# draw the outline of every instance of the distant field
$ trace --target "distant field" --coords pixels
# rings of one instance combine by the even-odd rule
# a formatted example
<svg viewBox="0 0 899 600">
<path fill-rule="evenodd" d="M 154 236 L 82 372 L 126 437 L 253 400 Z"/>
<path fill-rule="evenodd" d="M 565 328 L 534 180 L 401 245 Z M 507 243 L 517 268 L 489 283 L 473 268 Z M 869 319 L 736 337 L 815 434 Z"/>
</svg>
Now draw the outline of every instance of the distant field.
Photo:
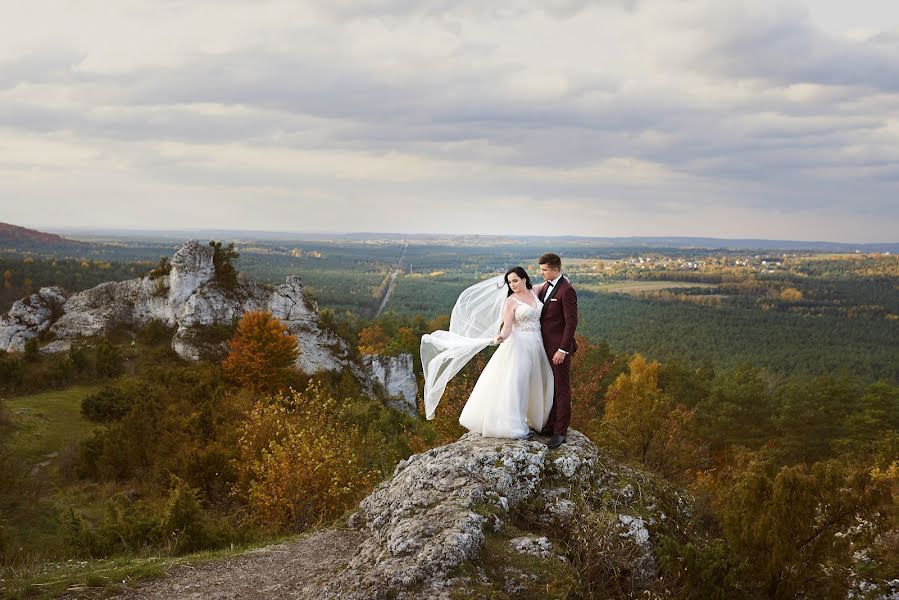
<svg viewBox="0 0 899 600">
<path fill-rule="evenodd" d="M 631 294 L 647 291 L 655 291 L 665 289 L 690 288 L 706 288 L 717 287 L 713 284 L 686 282 L 658 281 L 642 281 L 618 281 L 607 283 L 592 283 L 580 282 L 577 287 L 586 290 L 598 292 L 619 292 Z"/>
</svg>

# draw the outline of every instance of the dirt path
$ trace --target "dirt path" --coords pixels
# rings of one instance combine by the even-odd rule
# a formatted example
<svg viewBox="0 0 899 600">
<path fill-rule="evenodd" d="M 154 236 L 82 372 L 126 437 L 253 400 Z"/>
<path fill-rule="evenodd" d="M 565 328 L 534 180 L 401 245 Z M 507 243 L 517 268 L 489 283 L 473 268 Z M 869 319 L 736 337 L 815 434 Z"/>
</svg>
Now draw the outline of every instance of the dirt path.
<svg viewBox="0 0 899 600">
<path fill-rule="evenodd" d="M 194 566 L 183 565 L 173 568 L 165 578 L 148 582 L 117 597 L 121 600 L 231 599 L 300 599 L 313 598 L 323 582 L 327 581 L 345 566 L 365 537 L 363 532 L 347 529 L 329 529 L 302 539 L 266 547 L 235 557 Z"/>
</svg>

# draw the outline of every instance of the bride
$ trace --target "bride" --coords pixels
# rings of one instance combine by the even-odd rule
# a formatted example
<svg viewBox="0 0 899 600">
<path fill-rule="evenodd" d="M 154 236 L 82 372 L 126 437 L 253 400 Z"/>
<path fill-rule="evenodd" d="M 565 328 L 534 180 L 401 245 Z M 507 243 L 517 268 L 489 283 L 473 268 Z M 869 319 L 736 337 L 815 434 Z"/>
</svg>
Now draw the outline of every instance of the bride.
<svg viewBox="0 0 899 600">
<path fill-rule="evenodd" d="M 422 337 L 421 352 L 425 378 L 425 405 L 427 418 L 431 419 L 448 382 L 476 353 L 491 344 L 500 344 L 479 378 L 459 418 L 461 425 L 486 437 L 529 438 L 532 430 L 540 431 L 546 424 L 552 404 L 553 392 L 553 374 L 541 340 L 540 317 L 543 306 L 534 292 L 528 275 L 522 267 L 515 267 L 501 277 L 495 277 L 471 286 L 460 295 L 453 310 L 449 331 L 437 331 Z"/>
</svg>

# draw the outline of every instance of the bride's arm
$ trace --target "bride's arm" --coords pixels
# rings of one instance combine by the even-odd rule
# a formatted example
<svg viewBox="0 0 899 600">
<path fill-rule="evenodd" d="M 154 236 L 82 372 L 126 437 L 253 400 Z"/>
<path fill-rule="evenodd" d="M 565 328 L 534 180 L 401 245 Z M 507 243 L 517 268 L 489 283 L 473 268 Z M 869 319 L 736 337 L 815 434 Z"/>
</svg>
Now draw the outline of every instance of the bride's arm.
<svg viewBox="0 0 899 600">
<path fill-rule="evenodd" d="M 514 302 L 512 298 L 508 297 L 505 302 L 503 309 L 503 325 L 499 335 L 495 339 L 496 343 L 500 343 L 507 339 L 511 333 L 514 319 Z"/>
<path fill-rule="evenodd" d="M 547 283 L 545 280 L 544 282 L 538 285 L 532 287 L 532 292 L 537 296 L 539 296 L 542 292 Z"/>
</svg>

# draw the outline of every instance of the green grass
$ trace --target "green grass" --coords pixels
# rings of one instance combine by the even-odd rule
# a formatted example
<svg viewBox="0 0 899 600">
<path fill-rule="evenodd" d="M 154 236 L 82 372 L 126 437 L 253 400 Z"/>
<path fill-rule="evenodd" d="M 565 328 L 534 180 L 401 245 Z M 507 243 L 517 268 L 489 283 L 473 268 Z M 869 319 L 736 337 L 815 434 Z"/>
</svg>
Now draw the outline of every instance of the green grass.
<svg viewBox="0 0 899 600">
<path fill-rule="evenodd" d="M 12 490 L 0 496 L 0 508 L 5 526 L 4 533 L 10 555 L 26 562 L 39 555 L 52 556 L 60 552 L 58 536 L 58 512 L 60 504 L 84 506 L 87 510 L 99 508 L 97 497 L 104 492 L 95 486 L 65 486 L 60 484 L 59 474 L 61 461 L 70 461 L 74 444 L 88 437 L 97 426 L 80 415 L 81 400 L 99 389 L 101 385 L 80 385 L 61 390 L 55 390 L 5 399 L 4 403 L 12 416 L 13 428 L 7 442 L 7 447 L 14 462 L 19 465 L 22 479 Z"/>
<path fill-rule="evenodd" d="M 99 390 L 101 385 L 80 386 L 5 399 L 5 403 L 12 415 L 16 427 L 9 441 L 9 446 L 14 458 L 26 464 L 29 469 L 49 461 L 45 468 L 52 470 L 56 456 L 72 443 L 87 438 L 96 426 L 82 417 L 80 413 L 81 401 L 87 396 Z"/>
</svg>

